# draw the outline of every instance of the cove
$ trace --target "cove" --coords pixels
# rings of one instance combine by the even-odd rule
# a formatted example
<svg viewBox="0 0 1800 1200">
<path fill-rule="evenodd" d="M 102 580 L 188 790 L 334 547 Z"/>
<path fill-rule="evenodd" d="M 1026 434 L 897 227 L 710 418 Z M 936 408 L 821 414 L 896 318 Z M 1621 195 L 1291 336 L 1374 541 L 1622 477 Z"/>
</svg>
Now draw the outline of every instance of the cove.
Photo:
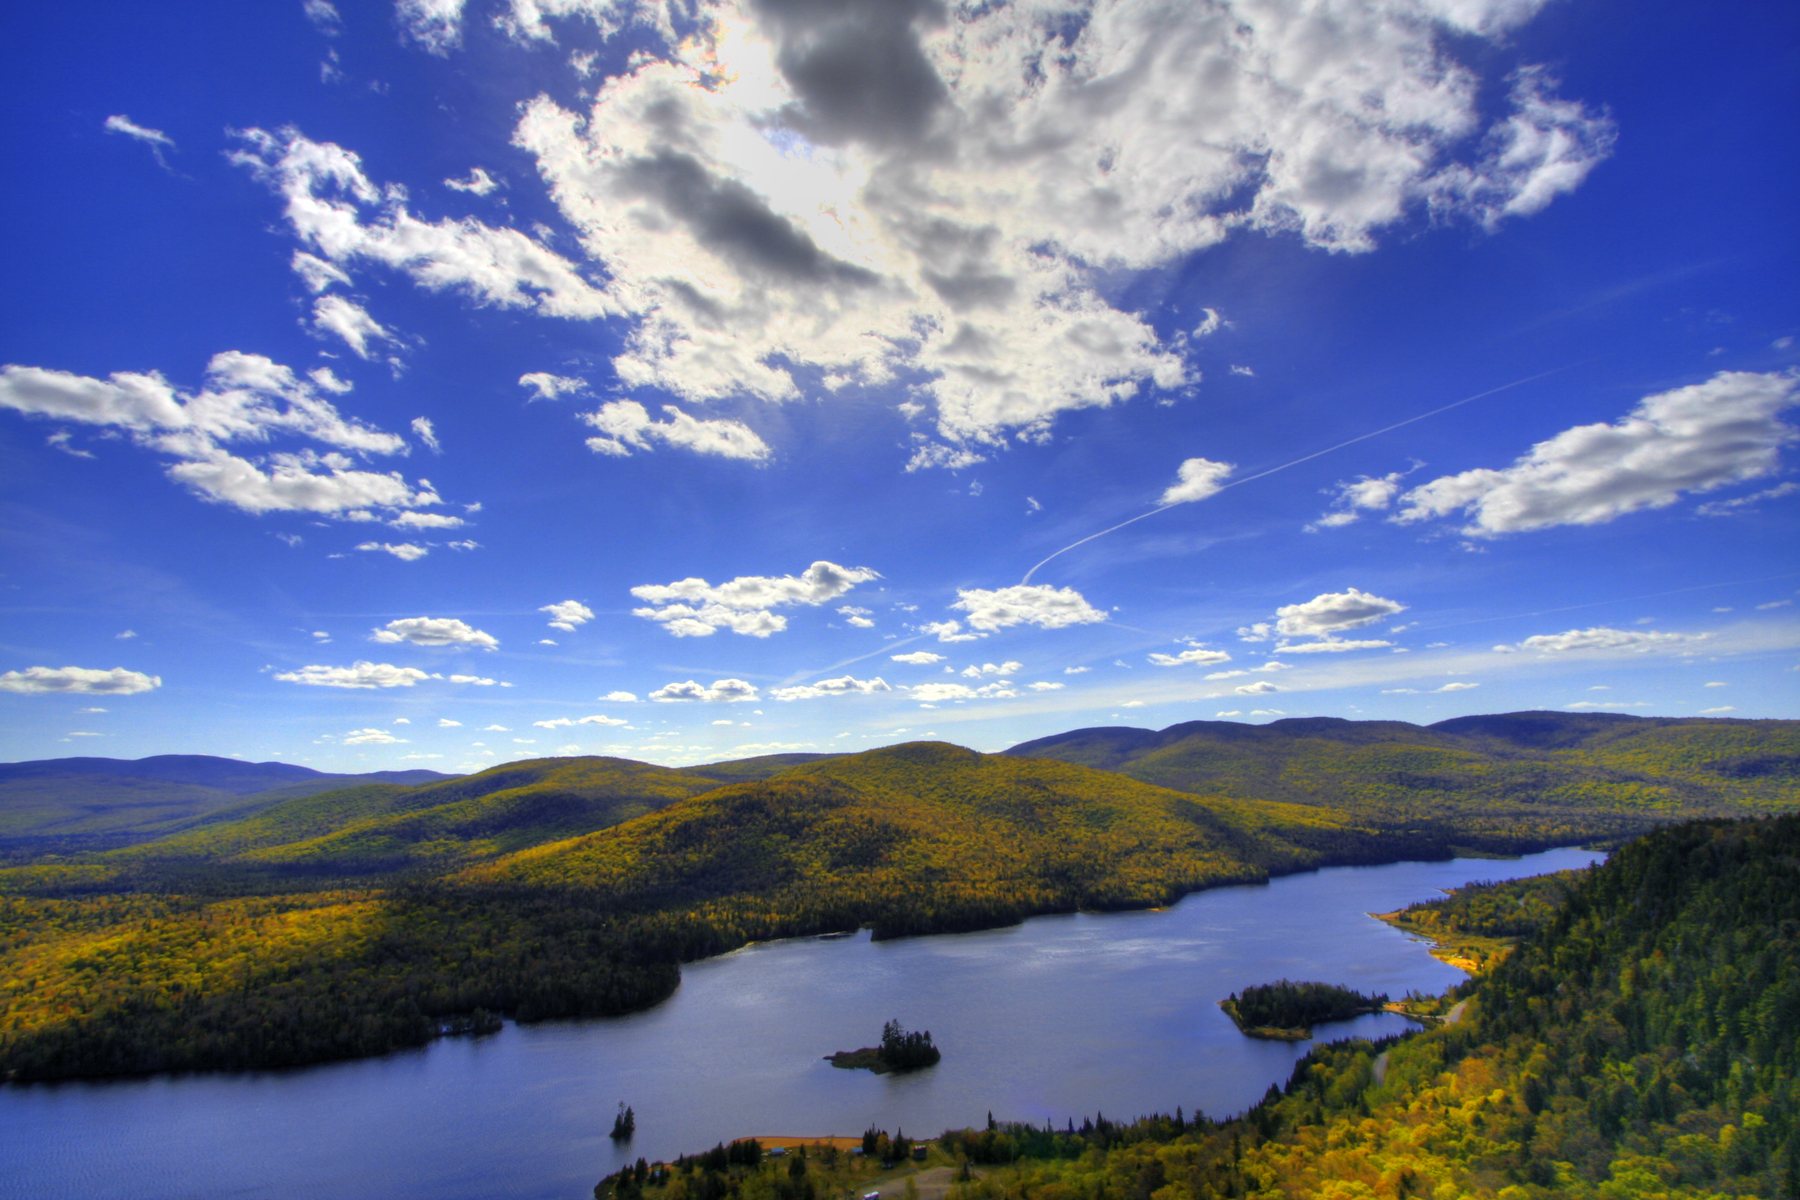
<svg viewBox="0 0 1800 1200">
<path fill-rule="evenodd" d="M 874 943 L 867 936 L 764 943 L 685 967 L 677 994 L 656 1008 L 627 1017 L 521 1026 L 375 1059 L 296 1070 L 19 1086 L 0 1089 L 0 1197 L 43 1200 L 198 1200 L 304 1196 L 312 1200 L 585 1200 L 597 1179 L 640 1155 L 655 1160 L 753 1134 L 858 1134 L 871 1124 L 920 1136 L 997 1119 L 1060 1123 L 1099 1111 L 1119 1119 L 1178 1107 L 1223 1117 L 1246 1108 L 1288 1075 L 1309 1046 L 1243 1038 L 1215 1002 L 1242 987 L 1283 977 L 1342 983 L 1364 992 L 1440 991 L 1465 977 L 1401 933 L 1370 918 L 1471 881 L 1515 878 L 1599 862 L 1596 852 L 1562 848 L 1514 860 L 1471 859 L 1330 869 L 1193 894 L 1167 910 L 1039 917 L 1006 929 Z M 939 1066 L 903 1077 L 833 1069 L 824 1055 L 873 1043 L 887 1018 L 930 1031 L 945 1055 Z M 1398 1016 L 1378 1015 L 1318 1028 L 1319 1037 L 1382 1036 L 1410 1027 Z M 619 1101 L 635 1108 L 638 1135 L 621 1148 L 606 1137 Z"/>
</svg>

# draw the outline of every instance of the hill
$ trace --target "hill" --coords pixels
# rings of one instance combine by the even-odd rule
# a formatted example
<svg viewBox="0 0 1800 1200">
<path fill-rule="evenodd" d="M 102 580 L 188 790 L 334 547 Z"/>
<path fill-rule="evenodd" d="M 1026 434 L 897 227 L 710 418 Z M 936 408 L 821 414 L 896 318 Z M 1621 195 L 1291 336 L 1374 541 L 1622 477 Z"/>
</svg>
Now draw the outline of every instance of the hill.
<svg viewBox="0 0 1800 1200">
<path fill-rule="evenodd" d="M 53 842 L 66 849 L 118 843 L 158 836 L 222 810 L 241 808 L 248 798 L 275 801 L 360 784 L 416 785 L 455 777 L 428 770 L 388 771 L 359 774 L 328 773 L 280 762 L 250 763 L 235 759 L 201 755 L 161 755 L 135 760 L 87 757 L 0 763 L 0 839 L 16 851 L 43 852 Z"/>
<path fill-rule="evenodd" d="M 1447 837 L 1499 833 L 1522 824 L 1610 814 L 1628 822 L 1786 810 L 1800 805 L 1800 722 L 1529 712 L 1455 719 L 1426 727 L 1400 722 L 1293 717 L 1258 726 L 1212 721 L 1187 722 L 1158 731 L 1129 728 L 1087 728 L 1024 743 L 1004 753 L 1074 762 L 1175 789 L 1327 807 L 1371 822 L 1433 830 Z"/>
</svg>

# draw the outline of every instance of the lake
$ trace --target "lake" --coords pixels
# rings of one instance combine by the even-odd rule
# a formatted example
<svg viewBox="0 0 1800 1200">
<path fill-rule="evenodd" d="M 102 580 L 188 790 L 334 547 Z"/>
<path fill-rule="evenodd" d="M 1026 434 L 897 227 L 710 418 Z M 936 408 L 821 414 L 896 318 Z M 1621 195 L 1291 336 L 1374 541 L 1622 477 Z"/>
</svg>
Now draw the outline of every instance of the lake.
<svg viewBox="0 0 1800 1200">
<path fill-rule="evenodd" d="M 1328 870 L 1193 894 L 1166 911 L 1038 917 L 1008 929 L 876 943 L 860 936 L 765 943 L 686 967 L 677 994 L 654 1009 L 622 1018 L 542 1023 L 367 1060 L 303 1069 L 0 1088 L 0 1197 L 39 1200 L 197 1200 L 304 1196 L 311 1200 L 585 1200 L 597 1180 L 629 1159 L 671 1157 L 745 1135 L 857 1135 L 870 1125 L 923 1137 L 995 1119 L 1063 1122 L 1100 1112 L 1117 1119 L 1178 1107 L 1222 1117 L 1243 1110 L 1288 1075 L 1308 1046 L 1243 1038 L 1216 1003 L 1244 986 L 1284 978 L 1340 983 L 1364 992 L 1442 991 L 1465 976 L 1367 912 L 1391 911 L 1473 880 L 1514 878 L 1586 865 L 1602 856 L 1567 848 L 1513 860 L 1469 859 Z M 937 1067 L 898 1078 L 832 1068 L 823 1056 L 876 1043 L 888 1018 L 931 1033 L 945 1056 Z M 1319 1028 L 1322 1037 L 1383 1036 L 1411 1026 L 1386 1014 Z M 623 1149 L 606 1137 L 619 1101 L 635 1108 L 638 1135 Z"/>
</svg>

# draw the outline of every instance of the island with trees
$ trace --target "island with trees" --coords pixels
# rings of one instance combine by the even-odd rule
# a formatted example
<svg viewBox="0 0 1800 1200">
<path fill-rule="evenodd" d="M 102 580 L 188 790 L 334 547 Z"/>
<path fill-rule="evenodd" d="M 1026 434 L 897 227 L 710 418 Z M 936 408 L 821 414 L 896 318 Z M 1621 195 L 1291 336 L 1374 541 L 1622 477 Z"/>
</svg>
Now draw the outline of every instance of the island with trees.
<svg viewBox="0 0 1800 1200">
<path fill-rule="evenodd" d="M 941 1051 L 934 1045 L 929 1031 L 907 1032 L 897 1019 L 885 1023 L 880 1047 L 867 1047 L 852 1051 L 841 1051 L 825 1057 L 833 1066 L 844 1069 L 867 1069 L 877 1074 L 902 1073 L 934 1065 L 941 1059 Z"/>
<path fill-rule="evenodd" d="M 1311 1039 L 1313 1025 L 1384 1011 L 1390 1001 L 1386 994 L 1364 995 L 1348 988 L 1317 982 L 1292 982 L 1284 979 L 1275 983 L 1248 987 L 1220 1002 L 1220 1006 L 1247 1036 L 1275 1040 L 1298 1041 Z"/>
</svg>

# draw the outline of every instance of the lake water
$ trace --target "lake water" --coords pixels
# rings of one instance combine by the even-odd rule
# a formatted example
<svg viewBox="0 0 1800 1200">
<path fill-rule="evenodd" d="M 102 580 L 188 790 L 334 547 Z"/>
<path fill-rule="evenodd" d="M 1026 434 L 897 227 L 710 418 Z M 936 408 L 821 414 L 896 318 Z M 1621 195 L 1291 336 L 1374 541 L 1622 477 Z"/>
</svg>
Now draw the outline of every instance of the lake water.
<svg viewBox="0 0 1800 1200">
<path fill-rule="evenodd" d="M 653 1010 L 621 1018 L 539 1024 L 369 1060 L 296 1070 L 0 1088 L 0 1197 L 39 1200 L 197 1200 L 303 1196 L 311 1200 L 581 1200 L 625 1159 L 671 1157 L 745 1135 L 856 1135 L 871 1125 L 926 1136 L 995 1119 L 1057 1122 L 1100 1111 L 1115 1119 L 1183 1107 L 1221 1117 L 1244 1109 L 1287 1076 L 1307 1046 L 1244 1039 L 1215 1003 L 1242 987 L 1283 977 L 1341 983 L 1365 992 L 1441 991 L 1464 977 L 1388 926 L 1369 918 L 1473 880 L 1514 878 L 1589 864 L 1600 856 L 1569 848 L 1513 860 L 1462 860 L 1329 870 L 1194 894 L 1166 911 L 1039 917 L 1005 930 L 874 943 L 868 937 L 767 943 L 686 967 L 677 994 Z M 931 1033 L 945 1055 L 937 1067 L 899 1078 L 833 1069 L 822 1056 L 875 1043 L 887 1018 Z M 1383 1036 L 1410 1027 L 1403 1018 L 1383 1014 L 1321 1028 L 1322 1037 Z M 638 1134 L 623 1150 L 606 1137 L 620 1100 L 635 1108 Z"/>
</svg>

